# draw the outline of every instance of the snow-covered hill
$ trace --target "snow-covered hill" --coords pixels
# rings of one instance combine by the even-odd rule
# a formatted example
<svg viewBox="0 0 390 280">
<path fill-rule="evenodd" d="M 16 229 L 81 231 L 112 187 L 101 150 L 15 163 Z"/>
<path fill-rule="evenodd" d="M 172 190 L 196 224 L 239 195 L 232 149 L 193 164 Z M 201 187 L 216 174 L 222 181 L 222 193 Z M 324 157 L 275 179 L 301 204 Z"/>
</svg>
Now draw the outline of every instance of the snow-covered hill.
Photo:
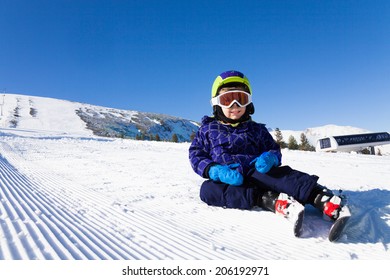
<svg viewBox="0 0 390 280">
<path fill-rule="evenodd" d="M 303 131 L 281 130 L 284 142 L 288 143 L 289 137 L 292 136 L 296 139 L 299 144 L 300 142 L 302 132 L 307 138 L 310 144 L 315 147 L 317 143 L 317 140 L 323 138 L 331 136 L 337 136 L 359 134 L 369 133 L 373 132 L 365 129 L 348 126 L 328 125 L 319 127 L 309 128 Z M 390 155 L 390 145 L 382 145 L 378 146 L 375 146 L 376 154 L 388 155 Z M 275 135 L 275 131 L 271 130 L 270 132 L 274 137 L 276 139 Z"/>
<path fill-rule="evenodd" d="M 175 133 L 179 142 L 189 142 L 193 133 L 197 131 L 199 123 L 189 120 L 160 114 L 110 108 L 87 104 L 56 99 L 14 94 L 2 94 L 0 98 L 1 113 L 0 118 L 0 127 L 5 128 L 32 129 L 41 131 L 45 134 L 52 133 L 58 134 L 58 132 L 68 135 L 77 135 L 89 137 L 93 135 L 109 137 L 154 140 L 158 134 L 159 140 L 171 141 Z M 340 135 L 355 134 L 371 132 L 365 129 L 348 126 L 327 125 L 321 127 L 309 128 L 304 131 L 281 130 L 285 143 L 292 135 L 299 143 L 301 133 L 305 134 L 311 145 L 316 146 L 317 140 L 324 137 Z M 390 155 L 390 145 L 376 147 L 384 154 Z M 271 134 L 275 136 L 272 130 Z"/>
<path fill-rule="evenodd" d="M 2 127 L 0 131 L 0 259 L 8 260 L 21 259 L 52 259 L 195 260 L 390 260 L 390 156 L 376 156 L 341 153 L 334 154 L 283 150 L 283 164 L 320 177 L 320 183 L 334 190 L 343 189 L 348 198 L 354 216 L 339 243 L 332 243 L 327 240 L 327 233 L 330 226 L 313 207 L 306 206 L 303 237 L 298 239 L 293 236 L 290 223 L 272 213 L 256 209 L 248 211 L 210 207 L 201 202 L 198 196 L 199 187 L 203 180 L 192 171 L 188 159 L 189 143 L 174 143 L 101 137 L 94 135 L 74 112 L 81 107 L 78 103 L 65 102 L 59 107 L 57 100 L 38 98 L 18 99 L 7 94 L 3 108 Z M 9 126 L 12 115 L 18 121 L 16 127 Z"/>
<path fill-rule="evenodd" d="M 289 137 L 292 136 L 299 142 L 301 133 L 305 134 L 310 144 L 315 146 L 318 139 L 326 137 L 333 136 L 353 134 L 367 133 L 371 131 L 365 129 L 348 126 L 328 125 L 319 127 L 309 128 L 303 131 L 281 130 L 283 137 L 285 142 L 288 142 Z"/>
<path fill-rule="evenodd" d="M 198 128 L 198 124 L 195 122 L 176 117 L 153 113 L 149 113 L 127 110 L 122 110 L 63 100 L 23 95 L 5 94 L 0 97 L 0 105 L 2 108 L 2 114 L 0 117 L 0 127 L 7 128 L 30 129 L 32 128 L 44 131 L 50 131 L 61 132 L 67 134 L 79 133 L 85 136 L 89 136 L 93 135 L 124 138 L 155 139 L 157 135 L 162 140 L 171 141 L 175 133 L 179 142 L 190 141 L 191 134 L 195 132 Z"/>
</svg>

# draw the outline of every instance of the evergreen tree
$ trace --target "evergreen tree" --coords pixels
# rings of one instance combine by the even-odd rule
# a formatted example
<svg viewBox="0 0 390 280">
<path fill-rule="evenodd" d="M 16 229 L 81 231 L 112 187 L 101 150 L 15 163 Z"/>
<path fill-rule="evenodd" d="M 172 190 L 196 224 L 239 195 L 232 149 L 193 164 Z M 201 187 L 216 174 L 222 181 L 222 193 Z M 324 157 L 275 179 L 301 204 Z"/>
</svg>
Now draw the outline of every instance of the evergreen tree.
<svg viewBox="0 0 390 280">
<path fill-rule="evenodd" d="M 159 134 L 156 134 L 155 136 L 155 140 L 158 141 L 160 141 L 161 140 Z"/>
<path fill-rule="evenodd" d="M 276 143 L 278 143 L 279 144 L 281 148 L 286 148 L 287 146 L 287 144 L 283 141 L 283 137 L 282 133 L 279 128 L 277 128 L 275 129 L 275 133 Z"/>
<path fill-rule="evenodd" d="M 292 150 L 296 150 L 300 147 L 299 146 L 297 142 L 297 141 L 293 135 L 290 135 L 288 145 L 288 149 Z"/>
<path fill-rule="evenodd" d="M 366 148 L 363 149 L 359 152 L 362 154 L 370 155 L 371 153 L 370 149 Z"/>
<path fill-rule="evenodd" d="M 190 137 L 191 143 L 193 141 L 196 135 L 195 131 L 194 133 L 193 131 L 192 134 L 191 133 Z"/>
<path fill-rule="evenodd" d="M 315 150 L 314 146 L 311 145 L 308 140 L 305 134 L 303 133 L 302 132 L 300 136 L 301 144 L 299 146 L 299 150 L 308 151 L 313 151 Z"/>
<path fill-rule="evenodd" d="M 178 143 L 176 142 L 178 142 L 178 138 L 177 134 L 173 134 L 172 137 L 172 142 Z"/>
</svg>

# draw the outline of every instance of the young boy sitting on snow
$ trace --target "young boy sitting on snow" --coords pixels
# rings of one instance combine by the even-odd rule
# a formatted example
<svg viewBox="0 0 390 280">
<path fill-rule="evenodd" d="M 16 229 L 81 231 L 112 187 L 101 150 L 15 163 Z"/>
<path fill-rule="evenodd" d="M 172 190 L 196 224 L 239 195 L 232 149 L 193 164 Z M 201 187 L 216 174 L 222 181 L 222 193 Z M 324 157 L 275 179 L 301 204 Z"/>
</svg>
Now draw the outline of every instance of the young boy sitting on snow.
<svg viewBox="0 0 390 280">
<path fill-rule="evenodd" d="M 280 147 L 274 140 L 264 125 L 252 121 L 251 116 L 254 112 L 254 106 L 251 100 L 252 92 L 249 80 L 239 71 L 228 71 L 219 75 L 215 80 L 212 87 L 212 93 L 213 117 L 204 116 L 201 125 L 189 149 L 189 156 L 192 167 L 197 174 L 208 179 L 201 185 L 200 194 L 200 199 L 209 205 L 229 208 L 250 209 L 256 206 L 272 211 L 295 222 L 294 233 L 298 237 L 301 233 L 304 204 L 311 204 L 333 220 L 338 218 L 341 207 L 341 198 L 333 194 L 330 190 L 317 184 L 318 177 L 295 170 L 287 166 L 281 166 L 281 154 Z"/>
</svg>

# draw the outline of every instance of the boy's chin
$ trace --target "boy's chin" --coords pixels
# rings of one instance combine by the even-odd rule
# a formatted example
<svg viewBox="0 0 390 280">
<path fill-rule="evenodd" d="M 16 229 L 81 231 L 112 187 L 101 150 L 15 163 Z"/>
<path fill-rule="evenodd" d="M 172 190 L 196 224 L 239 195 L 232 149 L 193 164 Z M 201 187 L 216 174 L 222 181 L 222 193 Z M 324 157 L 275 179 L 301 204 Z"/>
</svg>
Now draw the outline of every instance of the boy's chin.
<svg viewBox="0 0 390 280">
<path fill-rule="evenodd" d="M 241 119 L 242 114 L 236 115 L 238 114 L 233 114 L 232 116 L 231 114 L 229 118 L 235 120 L 239 119 L 240 117 Z"/>
</svg>

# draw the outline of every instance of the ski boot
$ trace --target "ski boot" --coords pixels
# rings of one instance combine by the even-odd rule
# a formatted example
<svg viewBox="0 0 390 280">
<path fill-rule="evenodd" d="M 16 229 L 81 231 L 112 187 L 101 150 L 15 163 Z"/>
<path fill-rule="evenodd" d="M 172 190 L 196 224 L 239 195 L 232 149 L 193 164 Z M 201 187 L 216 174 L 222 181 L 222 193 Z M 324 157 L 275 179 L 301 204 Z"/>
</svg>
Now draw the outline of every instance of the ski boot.
<svg viewBox="0 0 390 280">
<path fill-rule="evenodd" d="M 303 220 L 304 214 L 304 206 L 293 198 L 284 193 L 276 193 L 271 191 L 267 191 L 260 196 L 260 201 L 259 206 L 271 211 L 278 215 L 279 215 L 285 218 L 294 225 L 294 234 L 297 238 L 301 235 L 302 231 Z"/>
<path fill-rule="evenodd" d="M 318 193 L 314 201 L 314 206 L 322 212 L 325 218 L 333 220 L 335 220 L 339 217 L 340 209 L 341 211 L 342 197 L 340 196 L 334 195 L 332 191 L 326 188 L 323 188 L 321 192 Z"/>
<path fill-rule="evenodd" d="M 331 242 L 336 241 L 340 238 L 347 223 L 351 215 L 349 208 L 346 204 L 346 197 L 340 194 L 338 195 L 334 195 L 333 192 L 325 188 L 316 196 L 314 202 L 314 206 L 322 211 L 325 217 L 333 221 L 333 223 L 330 229 L 328 234 L 328 238 Z"/>
</svg>

